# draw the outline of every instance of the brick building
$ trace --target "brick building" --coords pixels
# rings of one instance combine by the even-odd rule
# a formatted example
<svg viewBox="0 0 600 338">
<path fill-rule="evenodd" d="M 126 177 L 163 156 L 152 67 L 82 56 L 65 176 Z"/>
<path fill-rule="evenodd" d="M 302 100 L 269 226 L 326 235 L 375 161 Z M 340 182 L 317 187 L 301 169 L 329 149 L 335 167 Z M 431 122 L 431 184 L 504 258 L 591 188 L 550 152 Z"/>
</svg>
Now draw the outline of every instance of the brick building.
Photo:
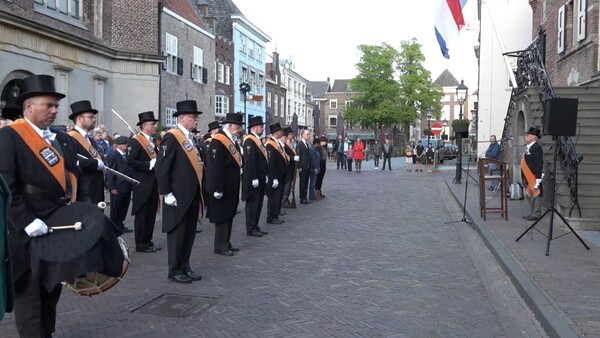
<svg viewBox="0 0 600 338">
<path fill-rule="evenodd" d="M 286 97 L 287 89 L 284 84 L 281 74 L 279 56 L 278 52 L 274 52 L 271 58 L 272 58 L 271 62 L 266 62 L 266 73 L 267 77 L 266 86 L 266 110 L 268 118 L 264 121 L 268 123 L 266 124 L 279 123 L 283 126 L 286 125 Z"/>
</svg>

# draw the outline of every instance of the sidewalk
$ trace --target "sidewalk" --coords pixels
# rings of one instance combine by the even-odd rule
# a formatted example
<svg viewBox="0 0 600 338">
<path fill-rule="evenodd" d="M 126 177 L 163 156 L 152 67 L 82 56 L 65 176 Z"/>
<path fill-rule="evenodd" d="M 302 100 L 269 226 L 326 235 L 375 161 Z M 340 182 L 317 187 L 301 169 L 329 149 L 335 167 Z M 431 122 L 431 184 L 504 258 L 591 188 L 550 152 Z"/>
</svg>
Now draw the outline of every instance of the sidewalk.
<svg viewBox="0 0 600 338">
<path fill-rule="evenodd" d="M 472 221 L 474 227 L 510 277 L 518 291 L 534 313 L 548 334 L 555 337 L 600 336 L 600 271 L 598 267 L 600 260 L 600 234 L 591 231 L 578 233 L 592 250 L 587 250 L 567 227 L 562 225 L 559 217 L 555 215 L 553 239 L 550 244 L 550 256 L 545 255 L 549 222 L 549 215 L 540 221 L 533 230 L 525 235 L 518 242 L 514 241 L 533 223 L 522 219 L 522 215 L 528 214 L 528 205 L 526 201 L 508 201 L 509 216 L 507 222 L 497 213 L 489 213 L 485 223 L 480 216 L 479 199 L 479 185 L 474 184 L 473 180 L 468 180 L 466 217 Z M 454 170 L 442 170 L 436 174 L 437 179 L 444 180 L 458 203 L 462 208 L 464 199 L 466 175 L 464 172 L 461 185 L 452 184 Z M 499 196 L 489 196 L 493 203 L 499 203 Z M 473 177 L 477 178 L 476 169 L 470 171 Z"/>
</svg>

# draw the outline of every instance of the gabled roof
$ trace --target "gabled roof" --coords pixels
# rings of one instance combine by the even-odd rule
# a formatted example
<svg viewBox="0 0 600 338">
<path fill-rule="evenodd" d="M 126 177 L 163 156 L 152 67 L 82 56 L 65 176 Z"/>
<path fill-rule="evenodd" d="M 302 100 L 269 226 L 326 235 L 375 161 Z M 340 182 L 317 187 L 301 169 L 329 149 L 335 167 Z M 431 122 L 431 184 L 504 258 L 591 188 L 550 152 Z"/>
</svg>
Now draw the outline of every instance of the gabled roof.
<svg viewBox="0 0 600 338">
<path fill-rule="evenodd" d="M 178 14 L 189 21 L 202 28 L 202 29 L 206 29 L 206 26 L 197 13 L 195 9 L 192 5 L 188 0 L 161 0 L 165 7 Z"/>
<path fill-rule="evenodd" d="M 345 92 L 349 91 L 349 85 L 350 79 L 343 79 L 339 80 L 335 80 L 331 90 L 331 92 Z"/>
<path fill-rule="evenodd" d="M 325 99 L 325 93 L 329 91 L 330 87 L 330 86 L 328 81 L 309 81 L 307 84 L 307 92 L 311 94 L 312 94 L 314 100 L 321 99 Z"/>
<path fill-rule="evenodd" d="M 437 84 L 443 87 L 455 87 L 459 85 L 460 84 L 458 80 L 451 74 L 449 70 L 445 69 L 441 74 L 434 82 L 434 84 Z"/>
</svg>

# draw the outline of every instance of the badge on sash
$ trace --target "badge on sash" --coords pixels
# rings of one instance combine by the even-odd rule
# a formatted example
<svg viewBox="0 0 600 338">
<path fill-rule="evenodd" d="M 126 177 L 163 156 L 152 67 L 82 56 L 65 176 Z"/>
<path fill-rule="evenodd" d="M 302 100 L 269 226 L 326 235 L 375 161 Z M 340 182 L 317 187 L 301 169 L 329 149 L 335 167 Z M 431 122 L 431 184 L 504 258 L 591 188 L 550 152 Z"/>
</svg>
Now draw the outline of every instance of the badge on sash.
<svg viewBox="0 0 600 338">
<path fill-rule="evenodd" d="M 45 147 L 39 152 L 42 157 L 51 167 L 55 165 L 59 162 L 59 158 L 55 152 L 51 149 L 47 147 Z"/>
<path fill-rule="evenodd" d="M 237 150 L 235 146 L 232 143 L 229 147 L 229 151 L 233 154 L 236 154 Z"/>
<path fill-rule="evenodd" d="M 92 146 L 90 146 L 90 149 L 89 147 L 88 151 L 92 156 L 93 157 L 98 157 L 98 153 L 96 149 Z"/>
<path fill-rule="evenodd" d="M 184 149 L 188 152 L 190 152 L 193 148 L 193 147 L 192 143 L 188 140 L 187 140 L 185 141 L 184 141 L 182 145 L 183 145 Z"/>
<path fill-rule="evenodd" d="M 152 144 L 151 146 L 150 144 L 146 146 L 147 151 L 152 155 L 154 155 L 155 152 L 153 146 L 152 148 Z"/>
</svg>

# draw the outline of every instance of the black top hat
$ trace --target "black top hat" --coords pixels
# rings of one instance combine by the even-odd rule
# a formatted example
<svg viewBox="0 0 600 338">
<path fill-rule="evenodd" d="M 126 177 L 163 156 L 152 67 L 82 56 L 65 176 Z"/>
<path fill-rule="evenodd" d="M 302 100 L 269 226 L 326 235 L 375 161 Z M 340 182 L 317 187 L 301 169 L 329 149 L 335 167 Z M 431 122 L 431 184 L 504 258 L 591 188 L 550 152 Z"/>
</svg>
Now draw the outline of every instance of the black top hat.
<svg viewBox="0 0 600 338">
<path fill-rule="evenodd" d="M 23 116 L 23 109 L 13 101 L 7 101 L 5 107 L 2 108 L 2 117 L 15 121 L 17 119 Z"/>
<path fill-rule="evenodd" d="M 124 136 L 120 136 L 116 138 L 113 141 L 114 144 L 126 144 L 128 141 L 128 137 Z"/>
<path fill-rule="evenodd" d="M 217 129 L 221 127 L 219 122 L 217 121 L 213 121 L 208 124 L 208 132 L 210 132 L 215 129 Z"/>
<path fill-rule="evenodd" d="M 228 123 L 242 125 L 243 123 L 243 116 L 242 114 L 232 113 L 228 113 L 226 116 L 225 121 L 224 119 L 223 124 L 227 124 Z"/>
<path fill-rule="evenodd" d="M 287 135 L 291 133 L 293 133 L 293 131 L 291 127 L 288 126 L 283 129 L 284 130 L 284 134 Z"/>
<path fill-rule="evenodd" d="M 264 123 L 261 116 L 255 116 L 251 118 L 250 118 L 248 122 L 248 128 L 250 128 L 257 125 L 264 125 Z"/>
<path fill-rule="evenodd" d="M 90 101 L 84 100 L 80 101 L 77 101 L 70 105 L 72 113 L 73 114 L 69 115 L 69 119 L 74 120 L 77 116 L 86 112 L 90 112 L 97 115 L 98 111 L 97 110 L 92 108 Z"/>
<path fill-rule="evenodd" d="M 282 130 L 282 128 L 280 124 L 281 123 L 275 123 L 269 126 L 269 128 L 271 133 L 274 133 L 278 131 Z"/>
<path fill-rule="evenodd" d="M 183 114 L 201 114 L 204 112 L 198 111 L 196 101 L 192 100 L 186 100 L 184 101 L 180 101 L 176 103 L 176 108 L 177 112 L 173 113 L 173 117 L 176 117 Z"/>
<path fill-rule="evenodd" d="M 143 112 L 139 114 L 138 115 L 139 121 L 137 124 L 137 126 L 139 126 L 143 124 L 144 122 L 155 121 L 153 122 L 158 122 L 158 121 L 154 116 L 154 112 L 152 111 L 146 111 L 148 112 Z"/>
<path fill-rule="evenodd" d="M 541 138 L 541 132 L 538 128 L 532 127 L 530 127 L 528 131 L 525 133 L 528 134 L 534 135 L 538 138 Z"/>
<path fill-rule="evenodd" d="M 17 99 L 17 104 L 22 105 L 25 100 L 32 97 L 45 95 L 49 95 L 54 96 L 60 99 L 64 98 L 66 95 L 56 92 L 54 80 L 54 77 L 49 75 L 33 75 L 29 77 L 22 80 L 20 86 L 20 93 Z"/>
</svg>

